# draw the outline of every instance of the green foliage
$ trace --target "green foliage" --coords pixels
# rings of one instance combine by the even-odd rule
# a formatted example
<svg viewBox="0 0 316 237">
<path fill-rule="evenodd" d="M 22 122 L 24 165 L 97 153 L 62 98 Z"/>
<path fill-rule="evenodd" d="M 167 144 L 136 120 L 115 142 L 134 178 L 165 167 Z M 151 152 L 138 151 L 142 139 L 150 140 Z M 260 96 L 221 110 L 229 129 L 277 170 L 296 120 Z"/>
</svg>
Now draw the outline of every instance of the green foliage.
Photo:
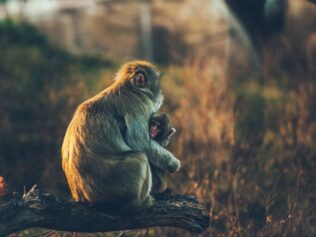
<svg viewBox="0 0 316 237">
<path fill-rule="evenodd" d="M 29 45 L 27 46 L 33 45 L 42 46 L 47 45 L 47 41 L 45 37 L 35 28 L 29 24 L 27 23 L 18 23 L 10 19 L 5 19 L 1 21 L 0 22 L 0 27 L 1 43 L 6 43 L 22 45 Z"/>
<path fill-rule="evenodd" d="M 12 188 L 19 190 L 23 185 L 29 187 L 36 183 L 49 189 L 55 187 L 66 187 L 59 164 L 60 156 L 59 152 L 64 132 L 75 108 L 87 95 L 86 93 L 96 85 L 101 76 L 101 69 L 113 66 L 111 62 L 94 56 L 84 57 L 73 56 L 62 50 L 51 46 L 43 35 L 34 27 L 25 23 L 17 23 L 11 20 L 0 21 L 0 80 L 1 84 L 0 91 L 0 167 L 6 167 L 0 171 L 7 179 Z M 57 179 L 50 179 L 53 175 Z"/>
</svg>

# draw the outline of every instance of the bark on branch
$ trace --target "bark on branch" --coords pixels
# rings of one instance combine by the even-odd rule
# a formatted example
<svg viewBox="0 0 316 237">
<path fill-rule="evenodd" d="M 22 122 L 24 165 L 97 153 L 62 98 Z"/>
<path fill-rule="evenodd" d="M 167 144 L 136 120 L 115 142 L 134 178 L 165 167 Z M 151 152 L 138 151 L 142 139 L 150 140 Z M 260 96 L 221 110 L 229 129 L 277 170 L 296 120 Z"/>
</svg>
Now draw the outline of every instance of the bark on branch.
<svg viewBox="0 0 316 237">
<path fill-rule="evenodd" d="M 5 203 L 0 205 L 0 236 L 4 236 L 22 230 L 33 227 L 39 227 L 57 230 L 79 232 L 103 232 L 132 229 L 144 228 L 156 226 L 165 226 L 181 228 L 191 232 L 200 233 L 208 227 L 210 221 L 208 213 L 202 205 L 198 203 L 196 199 L 190 196 L 174 195 L 168 197 L 167 200 L 160 201 L 156 201 L 153 206 L 139 213 L 131 214 L 120 214 L 103 210 L 99 207 L 90 207 L 89 205 L 63 200 L 51 194 L 43 194 L 34 186 L 31 190 L 20 198 L 15 198 Z"/>
</svg>

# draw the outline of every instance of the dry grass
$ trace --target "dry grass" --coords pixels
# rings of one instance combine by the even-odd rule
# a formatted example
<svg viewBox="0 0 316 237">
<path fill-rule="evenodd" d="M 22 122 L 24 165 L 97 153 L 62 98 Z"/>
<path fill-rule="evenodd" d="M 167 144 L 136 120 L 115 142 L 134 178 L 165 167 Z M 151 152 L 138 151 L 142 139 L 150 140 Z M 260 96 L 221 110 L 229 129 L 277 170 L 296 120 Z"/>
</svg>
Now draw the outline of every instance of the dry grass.
<svg viewBox="0 0 316 237">
<path fill-rule="evenodd" d="M 181 172 L 171 178 L 172 187 L 178 192 L 196 195 L 207 207 L 212 217 L 212 228 L 205 232 L 202 236 L 313 236 L 311 219 L 312 213 L 309 206 L 315 194 L 313 190 L 313 175 L 315 152 L 315 121 L 313 117 L 314 112 L 315 84 L 311 81 L 301 81 L 283 71 L 278 71 L 278 78 L 274 78 L 275 72 L 267 71 L 272 78 L 266 79 L 264 84 L 249 80 L 243 84 L 239 81 L 232 82 L 223 75 L 216 75 L 209 69 L 214 67 L 209 64 L 203 65 L 193 63 L 182 69 L 170 67 L 164 82 L 164 89 L 166 97 L 164 109 L 171 114 L 178 132 L 171 145 L 171 149 L 182 161 L 183 166 Z M 283 84 L 282 80 L 295 85 L 290 87 Z M 175 231 L 171 236 L 178 236 L 180 233 Z"/>
</svg>

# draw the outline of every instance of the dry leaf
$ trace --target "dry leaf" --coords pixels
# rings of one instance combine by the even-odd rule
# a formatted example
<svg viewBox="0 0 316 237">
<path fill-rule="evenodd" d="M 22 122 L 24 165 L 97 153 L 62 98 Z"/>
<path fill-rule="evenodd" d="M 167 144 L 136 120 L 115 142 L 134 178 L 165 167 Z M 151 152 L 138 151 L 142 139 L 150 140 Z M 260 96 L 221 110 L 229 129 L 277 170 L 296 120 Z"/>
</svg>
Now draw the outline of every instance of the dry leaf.
<svg viewBox="0 0 316 237">
<path fill-rule="evenodd" d="M 0 177 L 0 197 L 6 195 L 8 191 L 7 188 L 7 186 L 3 177 L 1 175 Z"/>
</svg>

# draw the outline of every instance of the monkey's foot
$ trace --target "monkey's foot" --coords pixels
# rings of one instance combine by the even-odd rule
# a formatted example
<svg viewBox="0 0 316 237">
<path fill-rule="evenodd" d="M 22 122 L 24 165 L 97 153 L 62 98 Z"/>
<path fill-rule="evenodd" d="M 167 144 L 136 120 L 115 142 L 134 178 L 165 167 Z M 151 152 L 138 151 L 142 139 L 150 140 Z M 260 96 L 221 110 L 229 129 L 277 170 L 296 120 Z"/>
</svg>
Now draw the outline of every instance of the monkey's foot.
<svg viewBox="0 0 316 237">
<path fill-rule="evenodd" d="M 190 202 L 194 203 L 198 203 L 198 201 L 196 197 L 195 196 L 183 195 L 178 194 L 174 194 L 170 188 L 167 188 L 166 190 L 160 193 L 154 194 L 153 195 L 154 199 L 157 201 L 166 201 L 177 200 L 181 200 Z"/>
<path fill-rule="evenodd" d="M 153 194 L 154 199 L 157 201 L 164 201 L 169 200 L 172 195 L 172 190 L 169 188 L 166 189 L 166 190 L 160 193 Z"/>
</svg>

